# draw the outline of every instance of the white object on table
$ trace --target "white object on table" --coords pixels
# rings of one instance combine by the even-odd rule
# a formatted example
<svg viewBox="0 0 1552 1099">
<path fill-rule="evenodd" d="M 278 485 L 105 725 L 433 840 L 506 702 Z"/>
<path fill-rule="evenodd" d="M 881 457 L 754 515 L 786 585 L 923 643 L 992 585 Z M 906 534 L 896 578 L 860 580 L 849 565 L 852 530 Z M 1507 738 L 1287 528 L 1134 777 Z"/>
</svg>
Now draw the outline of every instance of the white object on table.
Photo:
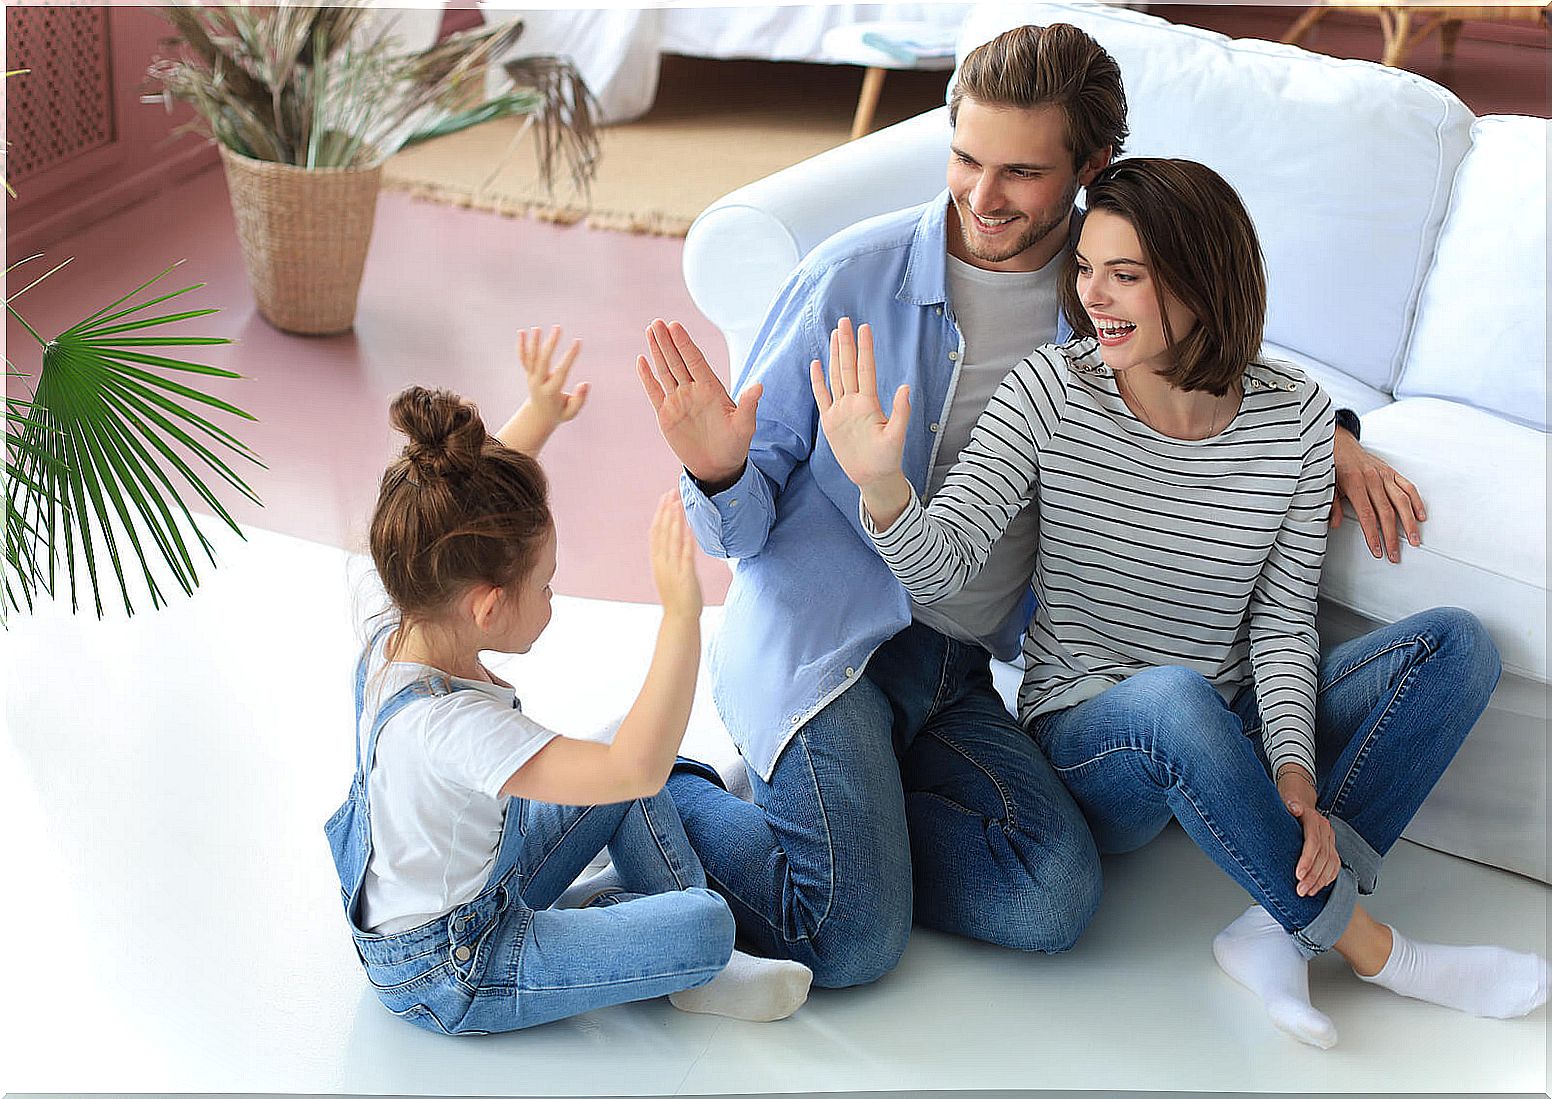
<svg viewBox="0 0 1552 1099">
<path fill-rule="evenodd" d="M 839 26 L 827 31 L 822 40 L 822 53 L 830 60 L 863 66 L 865 72 L 850 136 L 854 140 L 870 131 L 887 69 L 947 70 L 954 67 L 954 33 L 953 29 L 916 21 L 868 21 Z"/>
</svg>

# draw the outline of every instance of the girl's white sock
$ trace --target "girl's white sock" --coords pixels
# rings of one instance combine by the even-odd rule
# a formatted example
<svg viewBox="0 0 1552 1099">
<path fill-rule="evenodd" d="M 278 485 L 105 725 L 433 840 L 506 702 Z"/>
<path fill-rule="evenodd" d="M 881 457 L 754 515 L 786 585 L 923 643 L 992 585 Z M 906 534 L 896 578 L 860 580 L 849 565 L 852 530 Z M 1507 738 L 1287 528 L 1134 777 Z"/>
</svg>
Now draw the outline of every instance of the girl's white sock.
<svg viewBox="0 0 1552 1099">
<path fill-rule="evenodd" d="M 1337 1031 L 1330 1018 L 1312 1006 L 1309 999 L 1306 961 L 1286 930 L 1260 905 L 1253 905 L 1214 938 L 1213 953 L 1220 966 L 1227 974 L 1259 996 L 1276 1026 L 1299 1040 L 1322 1049 L 1330 1048 L 1337 1041 Z"/>
<path fill-rule="evenodd" d="M 1545 1003 L 1548 997 L 1548 961 L 1541 956 L 1488 945 L 1460 946 L 1413 942 L 1392 928 L 1393 947 L 1385 966 L 1373 977 L 1359 977 L 1405 996 L 1416 998 L 1479 1016 L 1509 1018 L 1525 1015 Z"/>
<path fill-rule="evenodd" d="M 782 1019 L 792 1014 L 805 1002 L 812 979 L 812 971 L 796 961 L 760 958 L 734 950 L 725 969 L 707 984 L 670 994 L 669 999 L 673 1006 L 682 1011 L 717 1015 L 759 1022 Z"/>
</svg>

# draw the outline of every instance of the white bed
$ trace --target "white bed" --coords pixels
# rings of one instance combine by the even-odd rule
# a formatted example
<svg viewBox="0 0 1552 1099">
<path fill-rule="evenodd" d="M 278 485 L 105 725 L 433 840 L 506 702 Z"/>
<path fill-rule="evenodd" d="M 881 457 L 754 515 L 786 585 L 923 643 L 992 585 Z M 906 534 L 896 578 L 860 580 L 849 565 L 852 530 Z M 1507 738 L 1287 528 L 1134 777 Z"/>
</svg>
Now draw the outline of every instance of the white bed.
<svg viewBox="0 0 1552 1099">
<path fill-rule="evenodd" d="M 481 3 L 487 22 L 516 17 L 524 19 L 525 30 L 512 55 L 556 53 L 571 56 L 599 101 L 604 122 L 624 122 L 649 110 L 656 92 L 660 57 L 666 53 L 721 59 L 741 58 L 847 64 L 845 59 L 829 55 L 822 44 L 827 31 L 839 26 L 878 20 L 925 23 L 933 27 L 957 28 L 971 5 L 966 3 L 896 3 L 767 5 L 672 8 L 555 10 L 507 8 Z M 495 65 L 488 79 L 493 92 L 504 77 Z"/>
</svg>

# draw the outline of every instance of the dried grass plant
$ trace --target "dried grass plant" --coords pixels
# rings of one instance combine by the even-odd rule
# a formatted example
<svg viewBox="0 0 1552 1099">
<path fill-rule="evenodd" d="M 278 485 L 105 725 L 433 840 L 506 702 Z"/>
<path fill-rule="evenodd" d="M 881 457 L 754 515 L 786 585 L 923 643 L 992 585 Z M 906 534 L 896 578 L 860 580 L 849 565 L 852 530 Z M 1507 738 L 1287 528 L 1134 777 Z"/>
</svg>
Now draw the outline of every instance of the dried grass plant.
<svg viewBox="0 0 1552 1099">
<path fill-rule="evenodd" d="M 185 2 L 161 9 L 178 35 L 170 44 L 174 52 L 153 62 L 147 74 L 162 95 L 191 104 L 198 115 L 194 127 L 233 151 L 255 159 L 313 168 L 372 167 L 408 144 L 501 116 L 529 113 L 545 185 L 552 189 L 560 163 L 566 164 L 574 187 L 585 194 L 596 170 L 598 151 L 594 98 L 570 61 L 549 57 L 526 58 L 507 69 L 516 79 L 509 93 L 469 106 L 466 90 L 483 79 L 485 65 L 517 42 L 523 28 L 519 19 L 456 34 L 422 51 L 403 51 L 391 23 L 360 2 L 337 7 L 285 2 L 277 6 L 207 5 Z"/>
</svg>

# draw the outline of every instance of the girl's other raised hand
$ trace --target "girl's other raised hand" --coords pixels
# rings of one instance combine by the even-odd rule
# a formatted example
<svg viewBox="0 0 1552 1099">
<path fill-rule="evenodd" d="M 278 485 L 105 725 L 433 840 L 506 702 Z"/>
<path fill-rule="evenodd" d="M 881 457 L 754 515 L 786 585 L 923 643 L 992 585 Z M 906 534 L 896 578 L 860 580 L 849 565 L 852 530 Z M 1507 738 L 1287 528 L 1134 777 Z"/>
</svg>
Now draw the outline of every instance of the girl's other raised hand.
<svg viewBox="0 0 1552 1099">
<path fill-rule="evenodd" d="M 580 351 L 580 339 L 574 339 L 561 357 L 559 364 L 552 367 L 554 353 L 561 337 L 561 328 L 556 324 L 546 336 L 538 325 L 518 332 L 519 358 L 528 383 L 529 401 L 555 426 L 575 418 L 585 403 L 589 390 L 589 383 L 583 382 L 572 392 L 565 392 L 566 381 Z"/>
<path fill-rule="evenodd" d="M 703 607 L 703 596 L 695 565 L 698 549 L 687 522 L 678 492 L 670 491 L 662 495 L 652 522 L 649 535 L 650 556 L 654 580 L 666 617 L 680 617 L 698 621 Z"/>
<path fill-rule="evenodd" d="M 589 391 L 589 383 L 580 383 L 572 393 L 565 390 L 567 378 L 580 350 L 580 340 L 574 340 L 561 357 L 559 365 L 552 365 L 555 351 L 561 337 L 561 327 L 553 326 L 547 336 L 536 326 L 518 332 L 518 354 L 528 384 L 528 398 L 495 436 L 508 447 L 535 457 L 559 425 L 575 418 L 582 409 Z"/>
</svg>

